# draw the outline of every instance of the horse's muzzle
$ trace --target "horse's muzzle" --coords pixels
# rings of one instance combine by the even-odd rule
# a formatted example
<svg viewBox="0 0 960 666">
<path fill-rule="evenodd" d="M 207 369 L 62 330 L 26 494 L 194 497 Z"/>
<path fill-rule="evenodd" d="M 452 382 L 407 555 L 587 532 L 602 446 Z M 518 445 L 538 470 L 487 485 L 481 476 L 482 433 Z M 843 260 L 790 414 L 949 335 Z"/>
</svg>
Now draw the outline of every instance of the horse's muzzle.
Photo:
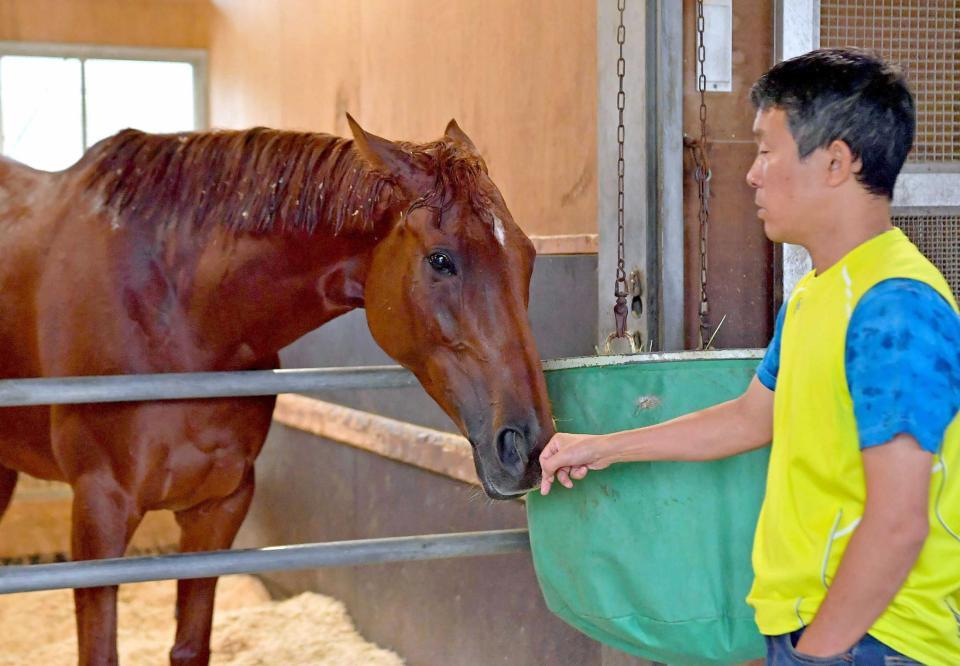
<svg viewBox="0 0 960 666">
<path fill-rule="evenodd" d="M 500 430 L 496 439 L 496 448 L 497 458 L 503 471 L 513 478 L 520 479 L 525 471 L 529 457 L 527 439 L 523 432 L 511 427 L 507 427 Z"/>
<path fill-rule="evenodd" d="M 493 499 L 509 499 L 521 496 L 539 484 L 540 476 L 539 455 L 542 444 L 539 440 L 541 429 L 537 421 L 533 419 L 526 423 L 522 421 L 501 427 L 494 438 L 492 455 L 487 456 L 487 465 L 478 460 L 478 472 L 483 478 L 485 491 Z M 485 457 L 475 447 L 475 454 L 479 458 Z"/>
</svg>

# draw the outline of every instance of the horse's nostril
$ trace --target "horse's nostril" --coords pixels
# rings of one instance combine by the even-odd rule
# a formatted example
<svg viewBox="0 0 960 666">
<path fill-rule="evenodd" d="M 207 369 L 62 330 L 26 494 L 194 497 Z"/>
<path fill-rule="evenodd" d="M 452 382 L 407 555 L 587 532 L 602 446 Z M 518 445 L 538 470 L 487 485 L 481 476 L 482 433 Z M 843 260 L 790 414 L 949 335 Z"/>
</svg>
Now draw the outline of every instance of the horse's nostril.
<svg viewBox="0 0 960 666">
<path fill-rule="evenodd" d="M 516 476 L 522 476 L 527 460 L 525 452 L 525 439 L 522 433 L 511 428 L 503 428 L 497 438 L 497 456 L 504 469 Z"/>
</svg>

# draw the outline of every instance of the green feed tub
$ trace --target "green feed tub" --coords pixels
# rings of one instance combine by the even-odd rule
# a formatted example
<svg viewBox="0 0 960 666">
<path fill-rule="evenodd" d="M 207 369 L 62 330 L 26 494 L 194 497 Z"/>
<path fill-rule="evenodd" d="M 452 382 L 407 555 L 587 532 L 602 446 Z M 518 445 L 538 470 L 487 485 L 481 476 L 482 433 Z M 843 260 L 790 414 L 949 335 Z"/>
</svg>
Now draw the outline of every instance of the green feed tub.
<svg viewBox="0 0 960 666">
<path fill-rule="evenodd" d="M 733 664 L 765 655 L 764 644 L 745 599 L 752 581 L 750 551 L 764 490 L 768 453 L 766 448 L 720 461 L 705 463 L 630 463 L 591 473 L 571 490 L 557 486 L 547 498 L 534 491 L 527 496 L 528 518 L 534 563 L 547 605 L 554 613 L 591 637 L 629 653 L 673 665 L 700 664 Z M 562 360 L 545 363 L 547 382 L 558 429 L 569 432 L 604 433 L 653 424 L 739 396 L 754 376 L 762 351 L 745 350 L 728 352 L 696 352 Z"/>
</svg>

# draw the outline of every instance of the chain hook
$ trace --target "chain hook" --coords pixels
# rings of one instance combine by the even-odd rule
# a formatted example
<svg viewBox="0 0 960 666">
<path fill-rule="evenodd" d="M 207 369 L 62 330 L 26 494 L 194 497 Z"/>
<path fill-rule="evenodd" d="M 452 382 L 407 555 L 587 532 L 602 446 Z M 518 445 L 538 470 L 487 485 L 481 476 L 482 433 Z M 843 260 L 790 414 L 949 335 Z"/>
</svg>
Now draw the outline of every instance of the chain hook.
<svg viewBox="0 0 960 666">
<path fill-rule="evenodd" d="M 700 99 L 699 114 L 699 125 L 700 135 L 697 139 L 685 138 L 685 142 L 691 153 L 695 166 L 693 177 L 697 185 L 699 234 L 700 280 L 700 302 L 698 314 L 699 328 L 699 349 L 707 349 L 714 337 L 707 334 L 710 330 L 709 317 L 709 304 L 707 284 L 708 268 L 708 244 L 710 181 L 712 177 L 712 171 L 709 165 L 706 124 L 707 110 L 705 99 L 706 88 L 705 59 L 706 52 L 704 38 L 705 25 L 704 12 L 704 0 L 696 0 L 697 23 L 697 60 L 699 67 L 699 74 L 697 78 L 697 87 Z"/>
<path fill-rule="evenodd" d="M 619 22 L 617 32 L 617 41 L 619 49 L 617 64 L 617 72 L 619 84 L 617 98 L 618 120 L 617 132 L 618 152 L 617 172 L 618 184 L 618 221 L 617 264 L 614 294 L 616 301 L 613 309 L 616 326 L 615 337 L 627 337 L 627 317 L 628 313 L 627 298 L 627 283 L 625 267 L 625 150 L 625 127 L 624 120 L 625 100 L 624 83 L 625 69 L 624 46 L 626 33 L 624 19 L 626 0 L 618 0 Z"/>
</svg>

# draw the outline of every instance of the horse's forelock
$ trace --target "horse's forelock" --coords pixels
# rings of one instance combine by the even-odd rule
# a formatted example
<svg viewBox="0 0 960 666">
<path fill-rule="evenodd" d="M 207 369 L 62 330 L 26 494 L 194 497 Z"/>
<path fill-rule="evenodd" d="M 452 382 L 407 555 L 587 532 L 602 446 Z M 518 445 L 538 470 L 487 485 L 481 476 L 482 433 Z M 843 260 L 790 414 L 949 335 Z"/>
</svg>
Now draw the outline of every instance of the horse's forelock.
<svg viewBox="0 0 960 666">
<path fill-rule="evenodd" d="M 481 158 L 449 139 L 445 139 L 419 147 L 421 154 L 429 155 L 432 169 L 436 175 L 435 186 L 431 191 L 424 193 L 410 204 L 408 212 L 420 207 L 428 207 L 438 210 L 442 215 L 456 200 L 465 200 L 482 220 L 492 225 L 495 217 L 492 210 L 493 202 L 486 189 L 486 170 Z"/>
</svg>

